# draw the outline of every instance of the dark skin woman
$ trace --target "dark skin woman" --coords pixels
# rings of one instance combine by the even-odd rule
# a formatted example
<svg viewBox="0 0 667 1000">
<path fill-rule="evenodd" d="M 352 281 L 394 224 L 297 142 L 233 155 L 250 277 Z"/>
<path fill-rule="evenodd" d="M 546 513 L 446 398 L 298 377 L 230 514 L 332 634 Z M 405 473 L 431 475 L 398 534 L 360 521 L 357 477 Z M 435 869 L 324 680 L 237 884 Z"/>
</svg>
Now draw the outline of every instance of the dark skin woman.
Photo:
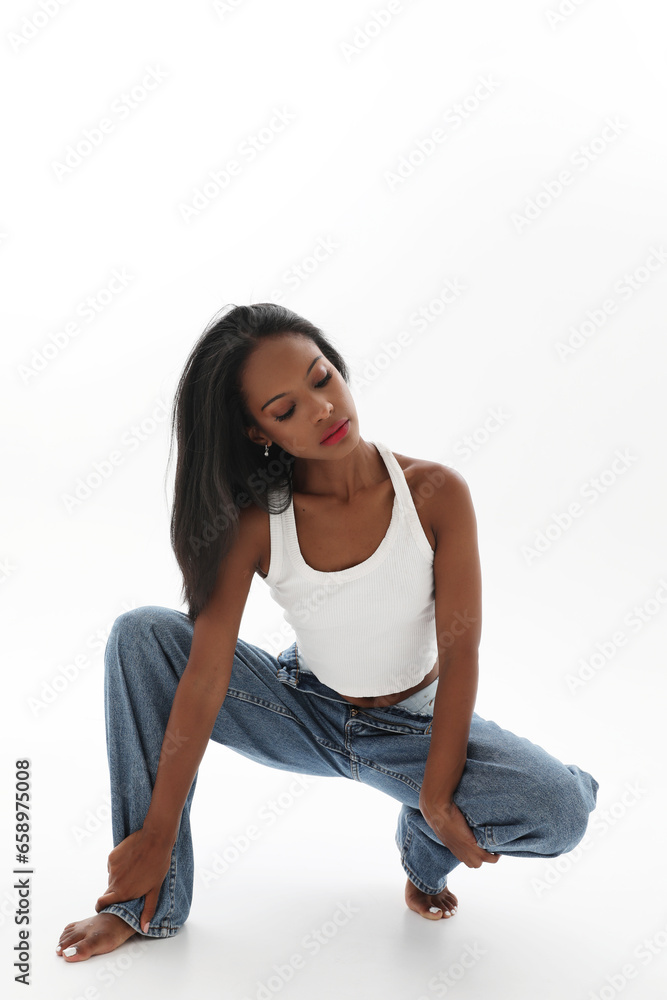
<svg viewBox="0 0 667 1000">
<path fill-rule="evenodd" d="M 136 930 L 118 914 L 98 912 L 111 903 L 146 896 L 140 924 L 152 918 L 177 834 L 181 810 L 227 690 L 236 637 L 253 576 L 267 575 L 271 556 L 266 480 L 249 476 L 267 444 L 273 456 L 289 456 L 281 477 L 291 484 L 300 551 L 309 567 L 330 573 L 367 561 L 383 540 L 391 518 L 394 489 L 386 466 L 374 445 L 363 439 L 344 361 L 319 330 L 283 308 L 262 303 L 253 307 L 238 307 L 230 314 L 224 342 L 217 327 L 202 337 L 190 357 L 175 401 L 173 421 L 180 441 L 171 539 L 181 570 L 194 634 L 187 667 L 178 685 L 166 729 L 185 735 L 178 752 L 162 755 L 145 823 L 113 848 L 108 861 L 109 885 L 95 903 L 96 914 L 65 926 L 56 951 L 71 963 L 114 950 Z M 415 686 L 376 697 L 341 696 L 360 708 L 393 705 L 439 679 L 432 733 L 418 807 L 443 844 L 469 868 L 497 862 L 501 856 L 482 849 L 452 797 L 466 762 L 466 744 L 477 691 L 481 611 L 481 579 L 475 516 L 467 484 L 457 471 L 435 462 L 396 454 L 412 495 L 423 531 L 434 553 L 437 628 L 440 633 L 465 608 L 470 623 L 453 642 L 438 646 L 438 655 L 428 673 Z M 448 919 L 457 912 L 457 898 L 448 887 L 435 896 L 424 893 L 408 879 L 405 889 L 406 905 L 427 919 Z M 193 548 L 192 538 L 204 537 L 202 525 L 217 524 L 214 543 Z M 332 446 L 323 446 L 322 437 L 343 420 L 344 432 Z M 236 333 L 230 331 L 231 317 L 238 320 Z M 220 466 L 210 467 L 211 456 L 217 456 Z"/>
</svg>

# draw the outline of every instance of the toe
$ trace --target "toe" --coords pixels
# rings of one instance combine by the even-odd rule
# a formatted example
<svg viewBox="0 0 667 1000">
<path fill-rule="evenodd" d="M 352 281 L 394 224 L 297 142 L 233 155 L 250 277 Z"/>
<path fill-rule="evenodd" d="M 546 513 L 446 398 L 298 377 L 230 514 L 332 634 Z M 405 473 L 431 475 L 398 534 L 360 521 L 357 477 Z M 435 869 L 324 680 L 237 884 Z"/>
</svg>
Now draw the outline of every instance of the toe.
<svg viewBox="0 0 667 1000">
<path fill-rule="evenodd" d="M 79 940 L 65 946 L 62 951 L 62 955 L 67 962 L 76 962 L 88 957 L 88 955 L 84 954 L 85 948 L 85 939 L 79 939 Z"/>
</svg>

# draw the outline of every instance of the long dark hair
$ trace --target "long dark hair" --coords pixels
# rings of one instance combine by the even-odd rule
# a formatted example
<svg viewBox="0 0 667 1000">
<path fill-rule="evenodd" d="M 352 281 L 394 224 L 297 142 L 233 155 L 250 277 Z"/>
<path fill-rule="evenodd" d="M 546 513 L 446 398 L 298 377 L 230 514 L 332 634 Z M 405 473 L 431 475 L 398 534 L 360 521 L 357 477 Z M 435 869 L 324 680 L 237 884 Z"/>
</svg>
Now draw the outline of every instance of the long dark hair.
<svg viewBox="0 0 667 1000">
<path fill-rule="evenodd" d="M 237 535 L 240 509 L 254 503 L 269 513 L 282 513 L 292 501 L 292 468 L 295 456 L 271 444 L 267 458 L 262 448 L 248 438 L 245 428 L 257 425 L 250 413 L 242 389 L 242 376 L 249 357 L 264 338 L 300 334 L 310 337 L 349 385 L 350 375 L 344 359 L 316 326 L 285 307 L 272 303 L 225 307 L 228 311 L 208 325 L 190 352 L 176 390 L 171 417 L 170 462 L 175 432 L 177 445 L 174 499 L 170 525 L 171 544 L 183 577 L 181 597 L 187 604 L 187 616 L 193 624 L 212 594 L 221 560 L 225 557 Z M 280 500 L 272 505 L 273 490 Z"/>
</svg>

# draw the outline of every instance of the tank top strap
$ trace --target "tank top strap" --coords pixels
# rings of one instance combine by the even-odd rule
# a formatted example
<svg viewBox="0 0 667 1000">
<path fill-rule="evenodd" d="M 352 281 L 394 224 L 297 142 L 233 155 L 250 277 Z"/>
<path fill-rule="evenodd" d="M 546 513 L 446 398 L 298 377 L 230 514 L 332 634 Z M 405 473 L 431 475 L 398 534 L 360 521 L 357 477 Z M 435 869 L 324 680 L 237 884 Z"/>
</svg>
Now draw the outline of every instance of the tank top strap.
<svg viewBox="0 0 667 1000">
<path fill-rule="evenodd" d="M 376 440 L 373 442 L 381 453 L 391 477 L 395 492 L 399 500 L 399 504 L 403 510 L 411 514 L 416 512 L 413 499 L 403 471 L 395 456 L 389 447 L 385 444 Z"/>
<path fill-rule="evenodd" d="M 380 451 L 390 474 L 403 518 L 409 526 L 416 544 L 424 557 L 432 564 L 434 556 L 434 552 L 428 539 L 425 534 L 412 494 L 403 470 L 390 448 L 381 442 L 375 441 L 373 442 Z"/>
</svg>

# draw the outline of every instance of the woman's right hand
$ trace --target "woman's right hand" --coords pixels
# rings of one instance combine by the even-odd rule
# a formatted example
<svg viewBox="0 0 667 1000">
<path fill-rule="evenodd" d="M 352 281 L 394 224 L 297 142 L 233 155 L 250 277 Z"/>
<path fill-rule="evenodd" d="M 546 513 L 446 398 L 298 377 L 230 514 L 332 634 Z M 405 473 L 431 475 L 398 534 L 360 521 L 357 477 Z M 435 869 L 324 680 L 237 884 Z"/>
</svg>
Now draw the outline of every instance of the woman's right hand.
<svg viewBox="0 0 667 1000">
<path fill-rule="evenodd" d="M 142 828 L 128 836 L 113 849 L 108 858 L 109 883 L 105 893 L 99 897 L 95 905 L 96 913 L 112 904 L 145 896 L 144 906 L 140 918 L 140 927 L 147 934 L 149 924 L 155 912 L 161 887 L 169 868 L 173 844 L 169 845 L 156 839 L 155 835 Z"/>
</svg>

